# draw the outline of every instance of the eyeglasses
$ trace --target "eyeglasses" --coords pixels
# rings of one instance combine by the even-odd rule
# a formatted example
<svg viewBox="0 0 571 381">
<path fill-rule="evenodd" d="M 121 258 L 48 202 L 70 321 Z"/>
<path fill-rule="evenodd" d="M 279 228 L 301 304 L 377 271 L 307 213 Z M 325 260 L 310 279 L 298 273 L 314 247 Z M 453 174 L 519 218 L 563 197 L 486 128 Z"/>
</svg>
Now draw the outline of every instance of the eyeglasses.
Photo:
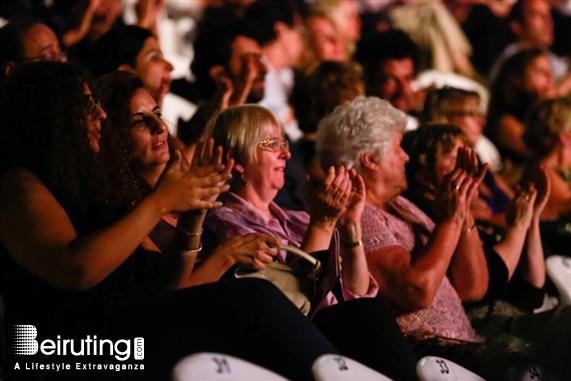
<svg viewBox="0 0 571 381">
<path fill-rule="evenodd" d="M 44 54 L 32 57 L 26 57 L 22 58 L 21 62 L 43 61 L 52 61 L 63 62 L 67 61 L 67 54 L 64 52 L 60 50 L 56 51 L 52 51 L 44 53 Z"/>
<path fill-rule="evenodd" d="M 278 138 L 271 138 L 260 141 L 257 146 L 268 151 L 278 152 L 284 149 L 289 150 L 289 143 L 286 139 Z"/>
<path fill-rule="evenodd" d="M 101 106 L 101 101 L 97 98 L 96 98 L 91 94 L 87 94 L 86 96 L 85 94 L 87 101 L 87 109 L 90 114 L 91 114 L 95 113 L 97 106 Z"/>
</svg>

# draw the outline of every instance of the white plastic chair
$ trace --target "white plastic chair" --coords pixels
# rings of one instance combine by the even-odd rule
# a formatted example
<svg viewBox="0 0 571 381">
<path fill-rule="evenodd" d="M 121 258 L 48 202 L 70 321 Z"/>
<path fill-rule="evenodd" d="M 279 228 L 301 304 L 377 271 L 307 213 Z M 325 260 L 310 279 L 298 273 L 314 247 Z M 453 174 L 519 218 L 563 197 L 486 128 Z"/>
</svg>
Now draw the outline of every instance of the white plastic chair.
<svg viewBox="0 0 571 381">
<path fill-rule="evenodd" d="M 560 255 L 551 255 L 546 260 L 546 272 L 558 291 L 561 304 L 563 306 L 571 304 L 571 258 Z"/>
<path fill-rule="evenodd" d="M 273 381 L 288 381 L 287 379 L 269 370 L 257 365 L 233 356 L 217 353 L 210 353 L 205 352 L 198 353 L 185 357 L 176 364 L 173 370 L 173 381 L 242 381 L 246 380 Z"/>
<path fill-rule="evenodd" d="M 440 357 L 432 356 L 426 356 L 419 360 L 416 367 L 416 371 L 421 381 L 486 381 L 476 374 L 449 360 Z"/>
<path fill-rule="evenodd" d="M 325 354 L 316 359 L 312 367 L 313 374 L 316 381 L 391 381 L 391 379 L 376 371 L 354 360 L 340 355 L 330 354 Z"/>
</svg>

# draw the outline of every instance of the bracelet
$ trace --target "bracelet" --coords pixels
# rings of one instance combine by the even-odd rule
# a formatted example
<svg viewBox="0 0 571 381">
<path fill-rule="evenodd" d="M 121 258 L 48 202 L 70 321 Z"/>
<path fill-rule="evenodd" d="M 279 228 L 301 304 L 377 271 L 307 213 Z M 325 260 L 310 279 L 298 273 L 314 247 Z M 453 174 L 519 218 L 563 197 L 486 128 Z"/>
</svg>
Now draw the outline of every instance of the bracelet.
<svg viewBox="0 0 571 381">
<path fill-rule="evenodd" d="M 203 245 L 202 247 L 202 242 L 201 242 L 198 249 L 184 250 L 182 250 L 180 251 L 184 254 L 189 254 L 200 253 L 198 252 L 202 251 Z"/>
<path fill-rule="evenodd" d="M 356 241 L 344 244 L 343 246 L 348 249 L 353 249 L 363 245 L 363 243 L 361 239 L 357 240 L 359 241 Z"/>
<path fill-rule="evenodd" d="M 470 227 L 463 231 L 464 234 L 468 234 L 472 231 L 473 231 L 476 226 L 476 225 L 475 221 L 474 224 Z"/>
<path fill-rule="evenodd" d="M 178 226 L 177 225 L 176 229 L 184 234 L 189 237 L 197 237 L 202 235 L 203 231 L 203 230 L 201 227 L 200 232 L 196 233 L 192 233 L 185 230 Z"/>
</svg>

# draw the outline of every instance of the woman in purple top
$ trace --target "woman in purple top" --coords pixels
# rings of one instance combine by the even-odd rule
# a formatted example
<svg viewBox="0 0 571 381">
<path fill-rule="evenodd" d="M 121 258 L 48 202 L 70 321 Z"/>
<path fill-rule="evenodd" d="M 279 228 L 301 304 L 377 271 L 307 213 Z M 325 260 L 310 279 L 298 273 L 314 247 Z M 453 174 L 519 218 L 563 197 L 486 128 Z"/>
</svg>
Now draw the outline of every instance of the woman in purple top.
<svg viewBox="0 0 571 381">
<path fill-rule="evenodd" d="M 342 267 L 341 282 L 341 295 L 346 301 L 342 302 L 330 293 L 315 316 L 313 320 L 341 352 L 395 379 L 414 379 L 414 358 L 395 322 L 394 318 L 383 303 L 373 298 L 377 292 L 377 285 L 369 273 L 361 239 L 360 219 L 364 204 L 365 189 L 361 177 L 343 166 L 329 168 L 324 179 L 308 181 L 307 188 L 309 214 L 305 212 L 284 210 L 272 201 L 284 183 L 284 169 L 291 156 L 282 125 L 270 111 L 260 106 L 250 104 L 227 108 L 211 120 L 206 128 L 205 138 L 214 138 L 215 145 L 221 145 L 226 153 L 226 159 L 235 161 L 229 193 L 218 199 L 224 206 L 209 212 L 205 223 L 223 239 L 253 232 L 264 233 L 279 238 L 283 244 L 294 245 L 309 253 L 327 249 L 330 245 L 334 230 L 338 229 L 340 234 Z M 220 256 L 220 263 L 217 267 L 214 261 L 209 262 L 214 270 L 225 266 Z M 283 253 L 279 253 L 275 260 L 281 262 L 289 261 Z"/>
</svg>

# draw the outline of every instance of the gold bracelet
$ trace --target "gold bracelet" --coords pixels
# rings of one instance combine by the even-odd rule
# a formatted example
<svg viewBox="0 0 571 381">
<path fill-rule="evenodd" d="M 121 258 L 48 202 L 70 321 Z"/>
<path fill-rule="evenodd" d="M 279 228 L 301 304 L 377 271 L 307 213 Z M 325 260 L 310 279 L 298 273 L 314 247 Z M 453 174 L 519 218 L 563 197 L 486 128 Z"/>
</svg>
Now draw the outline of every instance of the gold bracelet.
<svg viewBox="0 0 571 381">
<path fill-rule="evenodd" d="M 175 228 L 182 233 L 189 237 L 196 237 L 201 236 L 202 232 L 203 234 L 203 230 L 201 227 L 200 232 L 196 233 L 192 233 L 185 230 L 178 226 Z"/>
<path fill-rule="evenodd" d="M 476 228 L 476 224 L 474 221 L 474 224 L 470 227 L 462 232 L 465 234 L 468 234 Z"/>
<path fill-rule="evenodd" d="M 348 249 L 353 249 L 363 245 L 363 243 L 361 239 L 360 240 L 344 244 L 343 246 Z"/>
<path fill-rule="evenodd" d="M 185 250 L 181 250 L 182 253 L 185 254 L 193 254 L 198 253 L 203 250 L 202 249 L 203 247 L 201 242 L 198 249 Z"/>
</svg>

